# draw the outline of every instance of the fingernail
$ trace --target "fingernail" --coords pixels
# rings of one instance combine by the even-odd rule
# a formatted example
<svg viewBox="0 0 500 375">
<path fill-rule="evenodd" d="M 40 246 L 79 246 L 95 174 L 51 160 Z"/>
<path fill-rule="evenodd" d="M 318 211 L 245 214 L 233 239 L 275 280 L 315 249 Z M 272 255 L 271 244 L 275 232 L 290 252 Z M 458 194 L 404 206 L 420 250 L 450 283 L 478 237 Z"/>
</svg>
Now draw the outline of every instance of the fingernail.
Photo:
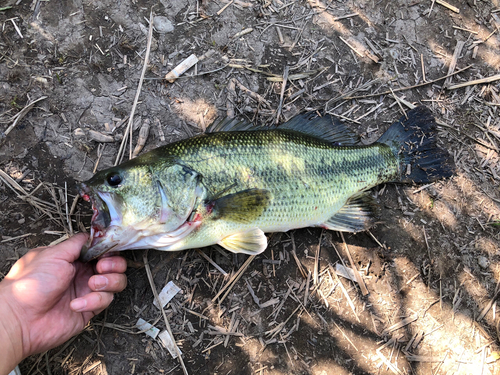
<svg viewBox="0 0 500 375">
<path fill-rule="evenodd" d="M 70 306 L 73 311 L 78 312 L 82 311 L 87 306 L 87 302 L 85 299 L 81 298 L 76 298 L 78 299 L 75 299 L 70 302 Z"/>
<path fill-rule="evenodd" d="M 107 287 L 108 283 L 108 281 L 107 277 L 98 275 L 97 275 L 93 277 L 94 279 L 94 286 L 96 290 L 101 290 Z"/>
</svg>

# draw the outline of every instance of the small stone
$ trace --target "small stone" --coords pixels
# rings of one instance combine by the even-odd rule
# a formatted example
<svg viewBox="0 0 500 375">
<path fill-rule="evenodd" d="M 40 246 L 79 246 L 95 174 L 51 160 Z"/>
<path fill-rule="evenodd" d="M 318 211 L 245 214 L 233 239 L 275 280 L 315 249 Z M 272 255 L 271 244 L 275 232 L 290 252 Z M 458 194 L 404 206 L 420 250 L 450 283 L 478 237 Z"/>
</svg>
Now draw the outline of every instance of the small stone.
<svg viewBox="0 0 500 375">
<path fill-rule="evenodd" d="M 159 34 L 160 33 L 168 33 L 173 31 L 174 27 L 172 23 L 167 17 L 163 16 L 155 16 L 153 20 L 153 25 Z"/>
<path fill-rule="evenodd" d="M 485 257 L 483 256 L 479 256 L 477 261 L 480 267 L 484 269 L 488 268 L 490 264 L 489 260 Z"/>
</svg>

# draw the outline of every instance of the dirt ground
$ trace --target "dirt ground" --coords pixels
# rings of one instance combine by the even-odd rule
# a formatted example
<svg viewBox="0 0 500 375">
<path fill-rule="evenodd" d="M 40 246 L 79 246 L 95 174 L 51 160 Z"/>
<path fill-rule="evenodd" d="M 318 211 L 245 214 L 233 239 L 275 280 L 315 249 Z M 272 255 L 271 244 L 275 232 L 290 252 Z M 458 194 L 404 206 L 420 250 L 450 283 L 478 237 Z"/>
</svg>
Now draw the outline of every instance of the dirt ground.
<svg viewBox="0 0 500 375">
<path fill-rule="evenodd" d="M 133 145 L 143 124 L 150 121 L 150 133 L 143 151 L 202 132 L 209 123 L 232 113 L 258 123 L 281 122 L 304 110 L 327 110 L 359 133 L 366 144 L 375 140 L 414 103 L 429 106 L 440 123 L 439 142 L 452 155 L 457 167 L 454 177 L 425 186 L 381 185 L 372 191 L 380 205 L 378 224 L 368 232 L 344 235 L 315 228 L 270 235 L 268 249 L 253 260 L 221 303 L 218 293 L 248 259 L 214 248 L 202 249 L 227 275 L 194 250 L 177 253 L 148 251 L 148 259 L 158 291 L 171 279 L 181 290 L 165 308 L 188 374 L 500 374 L 500 341 L 497 312 L 500 277 L 500 171 L 499 160 L 500 134 L 500 1 L 462 0 L 437 1 L 217 0 L 70 0 L 2 0 L 0 7 L 0 236 L 0 277 L 4 276 L 17 258 L 33 247 L 46 245 L 90 224 L 91 207 L 81 200 L 72 211 L 77 182 L 90 178 L 94 172 L 113 165 L 125 131 L 143 68 L 151 8 L 155 17 L 150 58 L 133 123 Z M 141 251 L 123 253 L 130 261 L 127 289 L 75 339 L 49 352 L 29 358 L 20 365 L 23 374 L 184 374 L 180 365 L 161 344 L 133 327 L 139 317 L 165 330 L 161 313 L 154 305 Z M 192 54 L 206 57 L 174 83 L 166 82 L 163 76 Z M 360 271 L 368 292 L 365 296 L 357 283 L 336 274 L 336 266 L 343 263 Z M 481 79 L 494 76 L 498 79 L 488 83 Z"/>
</svg>

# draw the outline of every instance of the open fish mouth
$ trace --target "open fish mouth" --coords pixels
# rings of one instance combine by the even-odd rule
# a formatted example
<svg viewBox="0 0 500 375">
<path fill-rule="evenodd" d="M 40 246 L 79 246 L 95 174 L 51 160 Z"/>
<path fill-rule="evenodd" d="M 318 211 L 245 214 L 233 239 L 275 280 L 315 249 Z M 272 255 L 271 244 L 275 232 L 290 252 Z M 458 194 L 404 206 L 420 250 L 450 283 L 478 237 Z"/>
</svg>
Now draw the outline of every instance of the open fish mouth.
<svg viewBox="0 0 500 375">
<path fill-rule="evenodd" d="M 121 251 L 127 249 L 135 249 L 156 248 L 162 250 L 166 250 L 197 228 L 202 222 L 192 207 L 189 215 L 167 231 L 160 225 L 152 225 L 139 222 L 134 225 L 123 226 L 120 198 L 115 196 L 110 193 L 94 190 L 84 183 L 80 183 L 79 192 L 83 200 L 91 203 L 93 212 L 91 223 L 89 241 L 81 248 L 80 261 L 87 262 L 111 251 Z"/>
<path fill-rule="evenodd" d="M 88 251 L 92 248 L 96 249 L 96 246 L 104 240 L 109 227 L 121 220 L 118 216 L 112 204 L 110 195 L 106 193 L 94 193 L 85 183 L 81 183 L 79 191 L 81 198 L 92 204 L 93 215 L 91 220 L 90 235 L 89 239 L 82 249 L 81 256 L 81 260 L 88 261 L 97 257 L 112 249 L 111 246 L 109 248 L 102 251 Z"/>
<path fill-rule="evenodd" d="M 80 193 L 81 197 L 86 201 L 92 204 L 93 215 L 91 221 L 91 237 L 102 237 L 106 229 L 111 223 L 111 219 L 108 207 L 106 203 L 97 195 L 93 194 L 88 186 L 82 183 Z"/>
</svg>

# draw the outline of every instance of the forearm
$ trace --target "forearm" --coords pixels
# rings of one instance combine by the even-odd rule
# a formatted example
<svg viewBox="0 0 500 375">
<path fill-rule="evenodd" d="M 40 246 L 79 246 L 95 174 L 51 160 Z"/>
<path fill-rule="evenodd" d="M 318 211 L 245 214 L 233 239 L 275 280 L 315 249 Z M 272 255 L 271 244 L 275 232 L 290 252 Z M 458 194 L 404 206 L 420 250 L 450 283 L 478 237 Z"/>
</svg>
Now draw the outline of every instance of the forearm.
<svg viewBox="0 0 500 375">
<path fill-rule="evenodd" d="M 7 375 L 23 359 L 22 328 L 19 321 L 10 308 L 6 299 L 5 293 L 2 293 L 2 287 L 0 282 L 0 375 Z"/>
</svg>

